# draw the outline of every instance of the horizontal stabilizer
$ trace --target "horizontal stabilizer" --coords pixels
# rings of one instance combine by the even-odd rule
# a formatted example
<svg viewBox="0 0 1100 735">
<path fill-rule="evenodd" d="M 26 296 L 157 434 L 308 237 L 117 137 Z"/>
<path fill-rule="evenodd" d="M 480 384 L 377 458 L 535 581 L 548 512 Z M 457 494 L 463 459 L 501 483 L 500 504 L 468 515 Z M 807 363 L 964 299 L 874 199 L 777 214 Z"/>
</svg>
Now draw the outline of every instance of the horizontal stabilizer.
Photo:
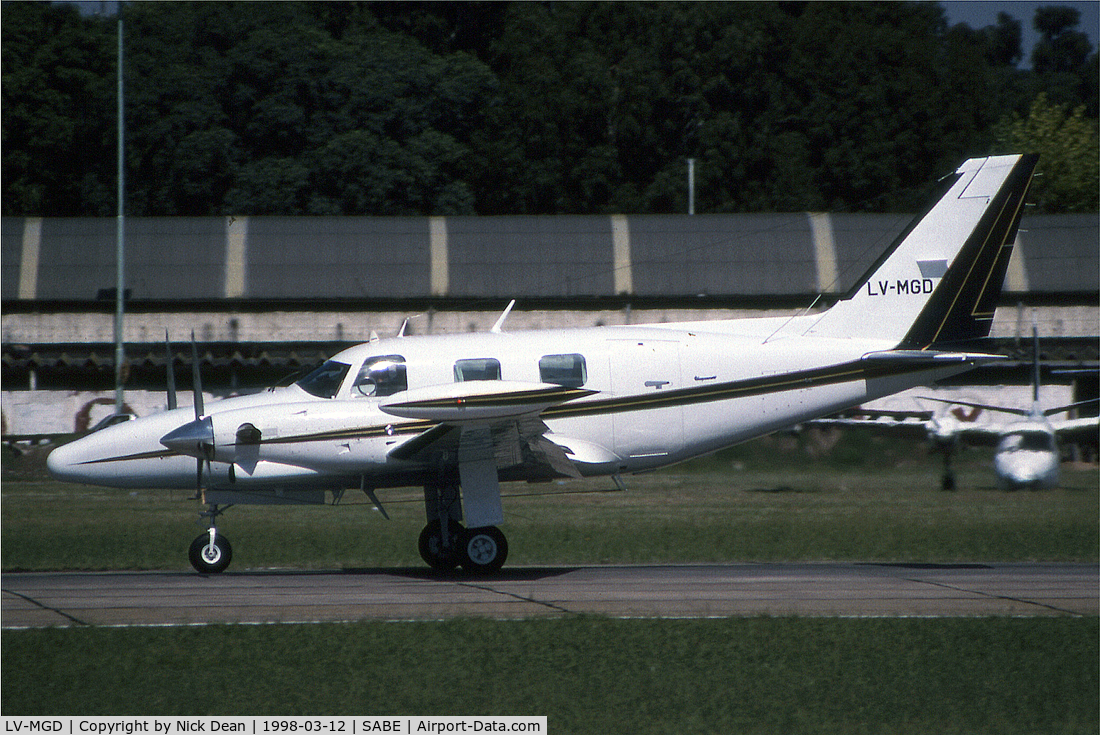
<svg viewBox="0 0 1100 735">
<path fill-rule="evenodd" d="M 1084 406 L 1097 404 L 1100 400 L 1095 398 L 1076 402 L 1068 405 L 1047 409 L 1043 411 L 1043 415 L 1048 417 L 1056 414 L 1073 410 L 1084 407 Z"/>
<path fill-rule="evenodd" d="M 1014 407 L 1008 407 L 970 402 L 959 400 L 952 400 L 929 397 L 920 397 L 924 399 L 952 405 L 958 405 L 1021 416 L 1032 416 L 1036 411 Z M 1097 403 L 1099 399 L 1090 399 L 1044 410 L 1038 414 L 1047 417 Z"/>
<path fill-rule="evenodd" d="M 882 366 L 889 365 L 893 366 L 908 365 L 923 368 L 945 367 L 962 364 L 973 364 L 1008 360 L 1005 356 L 984 353 L 944 352 L 925 350 L 891 350 L 887 351 L 867 353 L 861 360 L 869 365 Z"/>
<path fill-rule="evenodd" d="M 1008 407 L 977 403 L 960 400 L 951 400 L 938 398 L 927 396 L 920 396 L 921 400 L 926 400 L 933 401 L 949 405 L 958 405 L 1025 417 L 1030 415 L 1030 410 L 1013 407 Z"/>
</svg>

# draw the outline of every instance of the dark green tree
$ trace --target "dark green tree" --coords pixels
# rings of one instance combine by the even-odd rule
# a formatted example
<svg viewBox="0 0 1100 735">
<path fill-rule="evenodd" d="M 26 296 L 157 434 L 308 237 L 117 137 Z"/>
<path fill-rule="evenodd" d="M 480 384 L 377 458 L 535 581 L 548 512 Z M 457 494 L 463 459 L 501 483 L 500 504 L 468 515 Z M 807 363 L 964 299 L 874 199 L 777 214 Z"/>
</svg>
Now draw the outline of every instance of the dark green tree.
<svg viewBox="0 0 1100 735">
<path fill-rule="evenodd" d="M 127 212 L 139 215 L 319 214 L 458 214 L 682 212 L 687 210 L 687 158 L 695 159 L 697 212 L 821 209 L 868 210 L 911 209 L 920 195 L 904 192 L 1003 142 L 996 121 L 1026 116 L 1038 92 L 1095 127 L 1098 59 L 1072 10 L 1043 7 L 1034 20 L 1043 35 L 1032 55 L 1035 69 L 1020 69 L 1020 24 L 1003 14 L 988 28 L 949 27 L 937 3 L 329 3 L 126 3 Z M 3 6 L 3 207 L 6 214 L 108 215 L 114 212 L 114 18 L 81 17 L 72 6 L 14 2 Z"/>
<path fill-rule="evenodd" d="M 1080 12 L 1075 8 L 1059 6 L 1037 8 L 1033 21 L 1035 29 L 1042 35 L 1031 52 L 1032 69 L 1036 78 L 1036 91 L 1042 91 L 1054 102 L 1074 106 L 1081 103 L 1085 104 L 1085 114 L 1093 118 L 1097 117 L 1097 101 L 1100 91 L 1097 87 L 1097 55 L 1086 33 L 1077 29 L 1080 21 Z"/>
<path fill-rule="evenodd" d="M 3 10 L 2 93 L 3 214 L 11 215 L 75 216 L 112 214 L 115 209 L 116 144 L 114 23 L 95 18 L 81 18 L 74 6 L 31 2 L 6 3 Z"/>
<path fill-rule="evenodd" d="M 1039 153 L 1038 176 L 1033 180 L 1028 200 L 1040 213 L 1096 212 L 1100 206 L 1100 143 L 1096 122 L 1085 117 L 1083 105 L 1072 111 L 1067 106 L 1053 103 L 1042 92 L 1033 102 L 1026 118 L 1015 114 L 1001 121 L 994 130 L 998 152 L 1026 152 Z"/>
<path fill-rule="evenodd" d="M 491 107 L 496 83 L 486 67 L 464 52 L 436 56 L 409 37 L 384 30 L 366 13 L 335 13 L 328 4 L 268 3 L 253 5 L 198 4 L 141 4 L 130 15 L 135 34 L 131 72 L 139 89 L 128 106 L 133 122 L 134 203 L 138 211 L 173 214 L 361 214 L 474 213 L 474 199 L 465 180 L 484 165 L 472 147 L 473 136 L 484 128 L 483 110 Z"/>
</svg>

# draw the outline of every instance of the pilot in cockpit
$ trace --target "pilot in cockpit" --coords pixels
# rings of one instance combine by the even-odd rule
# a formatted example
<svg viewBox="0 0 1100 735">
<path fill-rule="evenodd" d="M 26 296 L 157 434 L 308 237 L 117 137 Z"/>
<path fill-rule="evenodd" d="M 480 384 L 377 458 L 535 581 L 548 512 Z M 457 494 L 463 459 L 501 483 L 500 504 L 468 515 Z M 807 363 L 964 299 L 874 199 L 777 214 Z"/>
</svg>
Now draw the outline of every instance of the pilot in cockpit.
<svg viewBox="0 0 1100 735">
<path fill-rule="evenodd" d="M 358 397 L 382 397 L 389 396 L 407 389 L 406 368 L 403 357 L 395 355 L 372 357 L 365 361 L 358 374 L 352 388 L 352 395 Z"/>
</svg>

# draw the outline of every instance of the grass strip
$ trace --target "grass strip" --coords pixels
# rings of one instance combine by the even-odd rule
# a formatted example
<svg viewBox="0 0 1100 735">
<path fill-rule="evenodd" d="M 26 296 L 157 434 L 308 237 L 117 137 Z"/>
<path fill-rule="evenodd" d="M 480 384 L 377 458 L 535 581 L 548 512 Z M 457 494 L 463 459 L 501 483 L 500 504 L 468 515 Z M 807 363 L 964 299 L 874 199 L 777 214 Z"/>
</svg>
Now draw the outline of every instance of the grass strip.
<svg viewBox="0 0 1100 735">
<path fill-rule="evenodd" d="M 552 733 L 838 732 L 927 733 L 1095 733 L 1100 725 L 1098 710 L 1100 623 L 1097 619 L 858 619 L 743 618 L 714 620 L 615 620 L 595 616 L 551 620 L 503 621 L 465 619 L 440 622 L 208 627 L 176 629 L 51 629 L 2 633 L 2 699 L 4 715 L 392 715 L 548 715 Z"/>
<path fill-rule="evenodd" d="M 509 538 L 511 564 L 664 563 L 744 561 L 1096 561 L 1100 552 L 1100 472 L 1096 466 L 1065 464 L 1059 490 L 1006 493 L 995 489 L 989 448 L 961 451 L 956 460 L 960 492 L 939 490 L 939 457 L 923 455 L 919 443 L 846 434 L 826 452 L 807 437 L 769 437 L 656 473 L 626 478 L 628 492 L 599 492 L 614 487 L 608 478 L 504 487 L 505 531 Z M 5 453 L 0 554 L 4 571 L 36 570 L 188 569 L 187 546 L 201 531 L 193 490 L 119 490 L 52 482 L 20 470 L 20 460 Z M 234 544 L 234 569 L 263 568 L 322 569 L 421 565 L 415 542 L 424 523 L 422 491 L 412 488 L 378 491 L 393 520 L 385 522 L 365 497 L 349 491 L 339 507 L 239 506 L 220 517 L 219 528 Z"/>
</svg>

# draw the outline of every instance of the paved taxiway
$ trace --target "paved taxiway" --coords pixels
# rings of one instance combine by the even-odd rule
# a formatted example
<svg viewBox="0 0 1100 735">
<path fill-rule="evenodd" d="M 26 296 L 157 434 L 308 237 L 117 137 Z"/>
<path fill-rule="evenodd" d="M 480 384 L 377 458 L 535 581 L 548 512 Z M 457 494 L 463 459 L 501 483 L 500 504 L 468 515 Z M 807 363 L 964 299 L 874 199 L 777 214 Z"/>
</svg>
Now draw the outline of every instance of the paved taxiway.
<svg viewBox="0 0 1100 735">
<path fill-rule="evenodd" d="M 1094 564 L 1030 563 L 1012 564 L 753 563 L 702 565 L 548 567 L 512 568 L 491 579 L 434 575 L 421 569 L 375 569 L 326 572 L 246 571 L 207 576 L 186 572 L 29 573 L 3 574 L 3 628 L 85 625 L 152 625 L 438 619 L 461 616 L 516 618 L 587 613 L 626 617 L 697 617 L 767 615 L 834 616 L 1035 616 L 1100 614 L 1100 566 Z"/>
</svg>

